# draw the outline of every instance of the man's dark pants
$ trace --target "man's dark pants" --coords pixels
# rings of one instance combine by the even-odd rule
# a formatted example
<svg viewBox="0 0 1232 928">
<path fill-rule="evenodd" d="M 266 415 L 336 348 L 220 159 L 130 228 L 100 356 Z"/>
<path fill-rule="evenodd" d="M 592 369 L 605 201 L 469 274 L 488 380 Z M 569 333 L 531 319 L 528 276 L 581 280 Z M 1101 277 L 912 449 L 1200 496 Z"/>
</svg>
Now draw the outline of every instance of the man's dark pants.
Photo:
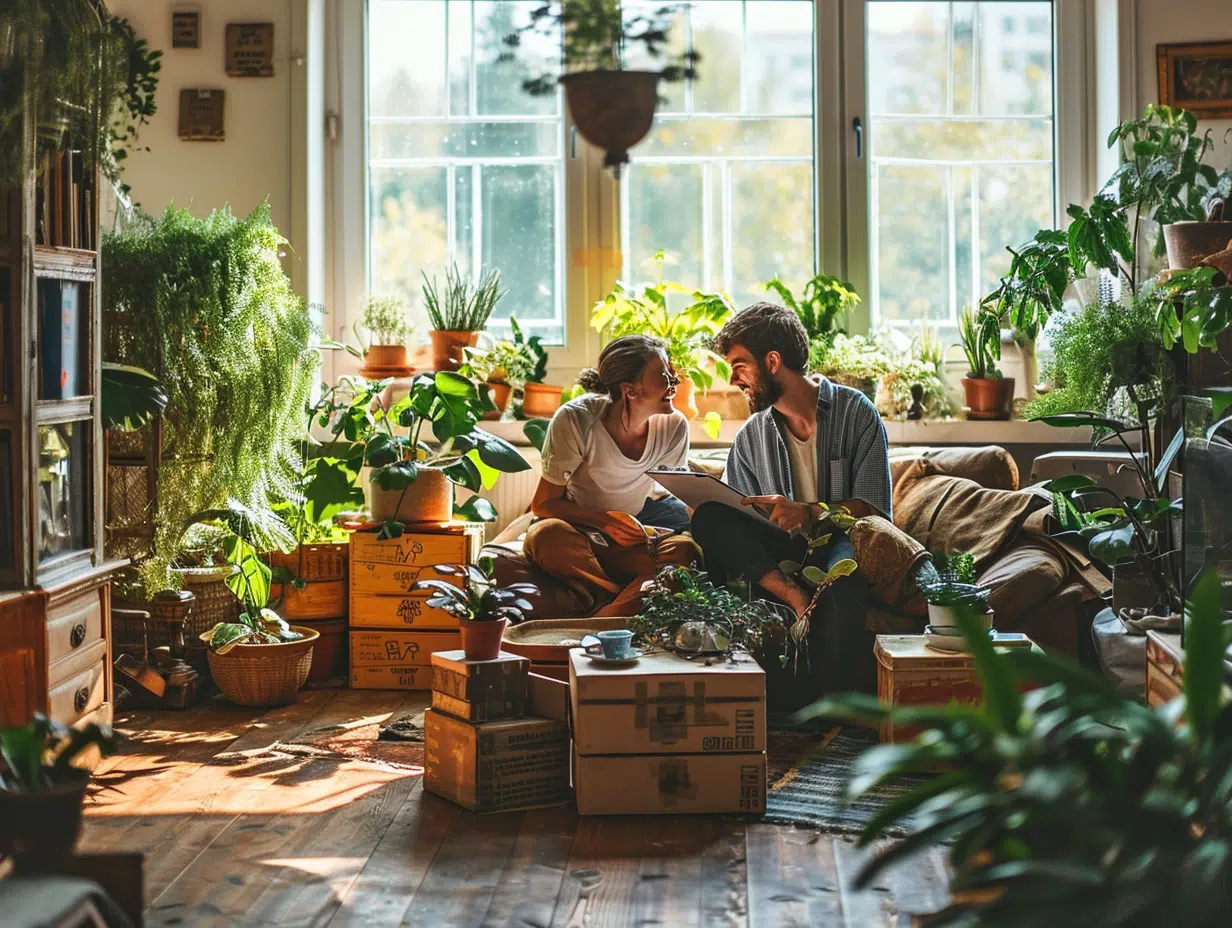
<svg viewBox="0 0 1232 928">
<path fill-rule="evenodd" d="M 779 708 L 799 708 L 827 693 L 852 691 L 875 692 L 874 636 L 866 627 L 868 584 L 858 573 L 839 580 L 824 593 L 811 617 L 807 665 L 802 654 L 796 674 L 790 663 L 782 675 L 768 668 L 768 689 L 773 695 L 777 690 Z M 703 551 L 707 570 L 717 584 L 740 578 L 754 584 L 786 559 L 827 569 L 841 559 L 855 557 L 848 538 L 836 532 L 831 542 L 802 561 L 808 544 L 802 536 L 794 536 L 751 515 L 720 503 L 705 503 L 693 513 L 692 535 Z"/>
</svg>

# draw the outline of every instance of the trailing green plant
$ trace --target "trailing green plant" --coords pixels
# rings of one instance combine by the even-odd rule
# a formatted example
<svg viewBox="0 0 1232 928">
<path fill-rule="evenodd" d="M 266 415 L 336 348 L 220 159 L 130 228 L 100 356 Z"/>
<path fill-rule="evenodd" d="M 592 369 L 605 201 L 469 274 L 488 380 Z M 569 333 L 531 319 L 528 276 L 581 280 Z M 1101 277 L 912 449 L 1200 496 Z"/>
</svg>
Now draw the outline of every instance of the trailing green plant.
<svg viewBox="0 0 1232 928">
<path fill-rule="evenodd" d="M 0 754 L 7 768 L 0 770 L 0 788 L 16 793 L 37 793 L 45 791 L 85 774 L 85 770 L 73 764 L 83 753 L 96 747 L 104 758 L 115 752 L 118 740 L 110 726 L 92 723 L 79 727 L 71 727 L 52 720 L 40 713 L 35 713 L 29 724 L 0 729 Z"/>
<path fill-rule="evenodd" d="M 500 286 L 500 272 L 494 269 L 480 276 L 477 282 L 473 283 L 463 277 L 456 263 L 446 269 L 444 286 L 439 292 L 435 278 L 430 279 L 424 274 L 423 294 L 425 306 L 432 328 L 438 331 L 479 331 L 484 329 L 496 305 L 507 291 Z"/>
<path fill-rule="evenodd" d="M 786 633 L 781 607 L 765 601 L 751 598 L 751 588 L 743 584 L 743 594 L 730 587 L 715 586 L 705 571 L 670 564 L 657 572 L 653 586 L 643 596 L 640 614 L 629 619 L 627 627 L 645 644 L 667 646 L 673 643 L 682 626 L 688 623 L 702 623 L 715 631 L 717 640 L 727 643 L 728 651 L 746 650 L 762 661 L 776 658 L 782 650 Z"/>
<path fill-rule="evenodd" d="M 363 306 L 360 320 L 357 325 L 356 334 L 361 343 L 372 345 L 405 345 L 414 333 L 415 329 L 408 304 L 402 298 L 387 296 L 383 297 L 369 296 Z M 359 328 L 365 330 L 370 337 L 366 340 L 360 337 Z"/>
<path fill-rule="evenodd" d="M 1002 380 L 1002 375 L 995 362 L 995 358 L 977 315 L 969 307 L 965 307 L 959 317 L 960 344 L 968 364 L 967 378 L 978 380 L 990 379 L 995 380 Z"/>
<path fill-rule="evenodd" d="M 464 348 L 468 370 L 480 381 L 502 382 L 518 389 L 528 383 L 542 383 L 546 376 L 548 359 L 547 350 L 542 346 L 540 336 L 525 336 L 515 316 L 510 315 L 511 338 L 498 341 L 492 349 Z"/>
<path fill-rule="evenodd" d="M 103 237 L 103 353 L 106 361 L 142 367 L 156 376 L 168 396 L 152 521 L 153 545 L 113 552 L 139 559 L 148 595 L 179 585 L 170 570 L 185 550 L 185 526 L 194 512 L 219 507 L 232 498 L 251 511 L 269 514 L 269 500 L 294 496 L 304 413 L 321 358 L 309 345 L 313 332 L 309 308 L 295 295 L 279 260 L 285 241 L 272 224 L 266 203 L 241 220 L 224 208 L 201 220 L 185 209 L 168 208 L 159 218 L 139 213 L 120 233 Z"/>
<path fill-rule="evenodd" d="M 1162 347 L 1170 351 L 1179 342 L 1188 354 L 1196 354 L 1202 349 L 1219 351 L 1218 339 L 1232 322 L 1232 288 L 1214 267 L 1201 266 L 1193 269 L 1164 272 L 1144 287 L 1143 296 L 1154 308 L 1154 320 Z"/>
<path fill-rule="evenodd" d="M 778 563 L 779 570 L 811 593 L 810 602 L 803 617 L 794 617 L 789 626 L 787 638 L 791 648 L 791 654 L 784 652 L 779 659 L 784 667 L 790 659 L 798 671 L 800 653 L 805 653 L 810 629 L 810 617 L 822 595 L 837 581 L 854 573 L 858 568 L 857 562 L 850 558 L 840 559 L 827 569 L 807 563 L 812 554 L 830 544 L 835 532 L 846 533 L 856 520 L 845 507 L 832 508 L 827 503 L 817 503 L 821 510 L 821 516 L 804 534 L 808 542 L 800 560 L 783 560 Z"/>
<path fill-rule="evenodd" d="M 665 344 L 669 362 L 677 373 L 690 379 L 697 388 L 706 391 L 712 386 L 716 375 L 724 381 L 730 376 L 730 368 L 726 361 L 709 348 L 710 341 L 734 311 L 730 298 L 723 292 L 707 292 L 664 281 L 664 268 L 669 256 L 661 250 L 654 255 L 659 277 L 658 283 L 643 285 L 639 290 L 619 282 L 592 310 L 591 327 L 613 338 L 633 334 L 644 334 L 661 339 Z M 678 310 L 669 309 L 669 298 L 675 294 L 686 295 L 691 301 Z"/>
<path fill-rule="evenodd" d="M 494 560 L 490 557 L 481 557 L 476 566 L 436 565 L 433 570 L 441 575 L 459 578 L 460 585 L 441 580 L 423 580 L 414 584 L 412 591 L 426 591 L 432 594 L 426 602 L 429 607 L 441 609 L 459 620 L 479 622 L 506 620 L 512 625 L 521 624 L 534 606 L 523 597 L 537 594 L 540 590 L 533 584 L 521 581 L 501 587 L 497 585 L 494 576 Z"/>
<path fill-rule="evenodd" d="M 1033 417 L 1088 410 L 1111 416 L 1137 414 L 1140 401 L 1156 403 L 1166 400 L 1175 382 L 1175 368 L 1160 338 L 1153 303 L 1142 295 L 1129 303 L 1101 300 L 1089 306 L 1071 308 L 1053 317 L 1047 330 L 1054 356 L 1048 366 L 1054 386 L 1050 392 L 1040 395 L 1027 406 L 1027 415 Z"/>
<path fill-rule="evenodd" d="M 524 37 L 532 36 L 535 44 L 561 43 L 561 68 L 542 70 L 522 81 L 522 90 L 533 96 L 553 95 L 561 74 L 600 70 L 621 70 L 625 68 L 627 53 L 636 46 L 655 64 L 662 62 L 662 80 L 671 83 L 697 79 L 701 56 L 690 44 L 684 52 L 671 52 L 669 36 L 673 19 L 687 7 L 683 4 L 664 4 L 659 6 L 631 8 L 613 0 L 550 0 L 530 10 L 528 22 L 503 37 L 505 48 L 498 59 L 503 62 L 514 61 L 524 46 Z"/>
<path fill-rule="evenodd" d="M 124 18 L 112 16 L 98 0 L 8 0 L 0 13 L 0 187 L 15 186 L 37 166 L 44 152 L 61 150 L 69 144 L 81 150 L 88 171 L 98 164 L 124 195 L 128 188 L 119 181 L 119 167 L 153 111 L 162 52 L 152 51 Z M 32 113 L 39 126 L 31 163 L 22 133 L 26 113 Z"/>
<path fill-rule="evenodd" d="M 863 694 L 850 694 L 816 703 L 801 716 L 924 728 L 913 742 L 873 747 L 857 758 L 846 789 L 852 797 L 910 772 L 932 775 L 869 818 L 859 844 L 871 848 L 893 824 L 910 826 L 909 837 L 887 843 L 860 869 L 855 885 L 866 887 L 888 868 L 934 846 L 944 848 L 956 901 L 928 921 L 935 925 L 1057 926 L 1222 926 L 1232 920 L 1232 708 L 1224 693 L 1224 659 L 1230 639 L 1218 576 L 1211 571 L 1196 583 L 1188 609 L 1183 697 L 1155 710 L 1120 695 L 1110 682 L 1064 658 L 1021 647 L 998 652 L 974 614 L 957 613 L 986 698 L 981 706 L 891 707 Z"/>
<path fill-rule="evenodd" d="M 810 345 L 817 341 L 828 342 L 839 332 L 845 331 L 845 324 L 848 313 L 862 301 L 851 284 L 819 272 L 805 284 L 799 300 L 777 276 L 765 284 L 765 288 L 779 297 L 787 308 L 792 309 L 800 319 L 808 336 Z"/>
<path fill-rule="evenodd" d="M 527 471 L 531 466 L 510 443 L 477 427 L 484 413 L 495 408 L 486 390 L 481 391 L 475 381 L 457 372 L 444 371 L 415 376 L 408 395 L 386 409 L 378 403 L 373 410 L 372 398 L 382 392 L 389 382 L 373 385 L 373 395 L 358 394 L 352 406 L 341 414 L 346 437 L 363 444 L 363 463 L 372 468 L 372 481 L 383 490 L 401 492 L 398 506 L 423 467 L 440 468 L 453 483 L 473 492 L 465 502 L 454 506 L 454 515 L 468 521 L 492 521 L 498 516 L 491 502 L 477 495 L 480 489 L 493 487 L 500 474 Z M 400 537 L 404 523 L 389 519 L 379 531 L 382 538 Z M 424 426 L 429 425 L 438 444 L 432 447 L 422 440 Z"/>
</svg>

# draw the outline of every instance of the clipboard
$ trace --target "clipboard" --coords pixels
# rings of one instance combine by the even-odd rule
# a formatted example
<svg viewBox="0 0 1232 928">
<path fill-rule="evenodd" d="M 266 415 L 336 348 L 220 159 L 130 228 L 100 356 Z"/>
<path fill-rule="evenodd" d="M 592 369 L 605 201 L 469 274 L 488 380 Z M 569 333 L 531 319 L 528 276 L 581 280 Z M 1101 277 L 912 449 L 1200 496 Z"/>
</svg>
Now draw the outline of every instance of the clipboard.
<svg viewBox="0 0 1232 928">
<path fill-rule="evenodd" d="M 693 510 L 708 502 L 718 502 L 773 525 L 759 508 L 742 504 L 745 496 L 735 489 L 712 475 L 693 471 L 652 469 L 646 472 L 658 483 Z"/>
</svg>

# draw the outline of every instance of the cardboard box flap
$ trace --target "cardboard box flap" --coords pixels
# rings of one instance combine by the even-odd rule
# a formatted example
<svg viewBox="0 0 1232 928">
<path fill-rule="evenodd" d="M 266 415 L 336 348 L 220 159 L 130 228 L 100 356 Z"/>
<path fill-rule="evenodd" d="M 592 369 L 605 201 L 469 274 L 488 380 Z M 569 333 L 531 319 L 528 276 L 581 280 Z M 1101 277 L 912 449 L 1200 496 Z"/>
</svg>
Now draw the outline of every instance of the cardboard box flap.
<svg viewBox="0 0 1232 928">
<path fill-rule="evenodd" d="M 570 651 L 571 684 L 576 690 L 575 699 L 580 703 L 634 703 L 649 700 L 653 703 L 660 701 L 765 701 L 765 674 L 761 667 L 748 655 L 737 655 L 734 661 L 717 658 L 708 663 L 704 660 L 690 661 L 666 652 L 647 654 L 634 664 L 622 667 L 604 666 L 591 661 L 580 648 Z"/>
</svg>

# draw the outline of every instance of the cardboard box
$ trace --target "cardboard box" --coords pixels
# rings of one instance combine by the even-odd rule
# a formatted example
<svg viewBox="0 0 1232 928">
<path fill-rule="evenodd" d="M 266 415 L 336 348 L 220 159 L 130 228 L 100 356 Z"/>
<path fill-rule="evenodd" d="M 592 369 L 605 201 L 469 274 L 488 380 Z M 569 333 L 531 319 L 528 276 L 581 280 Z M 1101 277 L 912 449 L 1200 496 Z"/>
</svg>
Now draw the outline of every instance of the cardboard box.
<svg viewBox="0 0 1232 928">
<path fill-rule="evenodd" d="M 712 755 L 690 754 L 629 756 L 576 756 L 575 775 L 577 807 L 580 815 L 624 814 L 764 813 L 766 790 L 766 758 L 764 753 Z"/>
<path fill-rule="evenodd" d="M 363 593 L 352 591 L 350 595 L 349 614 L 349 623 L 352 627 L 369 628 L 399 628 L 456 630 L 459 626 L 458 619 L 443 610 L 426 604 L 431 593 L 419 593 L 408 595 L 387 595 Z"/>
<path fill-rule="evenodd" d="M 396 539 L 379 539 L 375 532 L 355 532 L 350 540 L 352 563 L 368 563 L 420 567 L 441 564 L 471 564 L 476 562 L 484 541 L 484 525 L 475 523 L 460 523 L 427 531 L 408 531 Z"/>
<path fill-rule="evenodd" d="M 531 671 L 528 675 L 528 699 L 527 714 L 535 716 L 567 722 L 569 718 L 569 687 L 567 682 L 539 675 Z"/>
<path fill-rule="evenodd" d="M 496 721 L 473 724 L 429 708 L 424 714 L 425 734 L 425 763 L 424 786 L 426 790 L 476 812 L 488 812 L 532 808 L 565 802 L 569 793 L 569 744 L 567 726 L 563 722 L 533 718 Z"/>
<path fill-rule="evenodd" d="M 519 718 L 526 713 L 529 660 L 520 656 L 504 653 L 491 661 L 467 661 L 462 650 L 435 652 L 431 656 L 433 700 L 433 708 L 467 721 L 478 722 L 502 719 Z"/>
<path fill-rule="evenodd" d="M 351 631 L 350 636 L 350 678 L 352 688 L 427 690 L 431 688 L 432 678 L 430 660 L 432 652 L 454 650 L 460 647 L 460 632 Z"/>
<path fill-rule="evenodd" d="M 689 661 L 664 651 L 643 656 L 636 664 L 615 668 L 591 662 L 580 648 L 571 651 L 570 689 L 576 750 L 579 755 L 755 753 L 766 749 L 765 673 L 748 655 L 737 655 L 737 660 Z"/>
</svg>

